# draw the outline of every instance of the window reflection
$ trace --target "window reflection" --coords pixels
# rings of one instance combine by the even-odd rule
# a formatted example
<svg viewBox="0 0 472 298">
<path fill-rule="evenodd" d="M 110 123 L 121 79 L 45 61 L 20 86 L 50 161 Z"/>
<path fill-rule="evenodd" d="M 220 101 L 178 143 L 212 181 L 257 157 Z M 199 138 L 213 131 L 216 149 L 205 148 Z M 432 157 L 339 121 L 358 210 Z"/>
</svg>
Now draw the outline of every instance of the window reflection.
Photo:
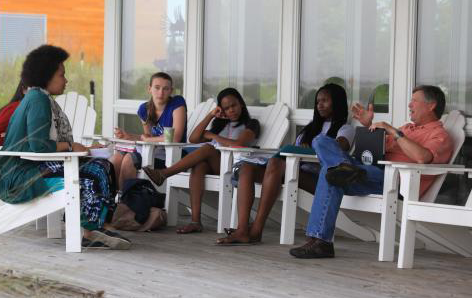
<svg viewBox="0 0 472 298">
<path fill-rule="evenodd" d="M 248 105 L 263 106 L 276 102 L 277 92 L 278 60 L 281 0 L 237 0 L 206 0 L 205 5 L 203 92 L 203 98 L 216 97 L 219 91 L 228 86 L 237 88 L 244 97 Z"/>
<path fill-rule="evenodd" d="M 314 95 L 319 87 L 327 83 L 335 83 L 345 87 L 350 102 L 360 102 L 366 105 L 374 96 L 378 105 L 377 112 L 388 112 L 388 88 L 382 87 L 389 83 L 390 47 L 392 4 L 391 0 L 364 0 L 360 1 L 338 0 L 302 0 L 300 65 L 299 108 L 313 109 L 315 100 Z"/>
<path fill-rule="evenodd" d="M 472 33 L 470 29 L 472 25 L 472 3 L 467 0 L 421 0 L 418 4 L 417 62 L 416 69 L 416 84 L 430 84 L 440 86 L 445 93 L 447 102 L 446 110 L 459 109 L 472 115 L 472 103 L 470 99 L 472 95 Z"/>
<path fill-rule="evenodd" d="M 122 30 L 121 74 L 120 99 L 144 99 L 149 97 L 146 88 L 149 84 L 149 79 L 152 74 L 159 71 L 164 71 L 171 75 L 174 81 L 174 94 L 181 94 L 183 85 L 185 15 L 186 13 L 185 0 L 158 0 L 136 1 L 127 0 L 123 2 Z"/>
</svg>

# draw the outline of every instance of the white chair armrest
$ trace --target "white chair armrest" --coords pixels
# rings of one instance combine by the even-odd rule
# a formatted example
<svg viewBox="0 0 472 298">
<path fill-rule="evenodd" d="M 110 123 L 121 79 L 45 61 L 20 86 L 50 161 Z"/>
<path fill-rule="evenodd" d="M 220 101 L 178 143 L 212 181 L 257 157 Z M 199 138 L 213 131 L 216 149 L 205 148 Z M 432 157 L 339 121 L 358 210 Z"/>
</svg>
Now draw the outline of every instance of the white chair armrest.
<svg viewBox="0 0 472 298">
<path fill-rule="evenodd" d="M 90 146 L 94 143 L 92 142 L 97 142 L 104 145 L 108 145 L 110 142 L 108 137 L 106 137 L 99 135 L 83 135 L 82 137 L 82 141 L 83 145 L 88 146 Z"/>
<path fill-rule="evenodd" d="M 141 145 L 150 145 L 154 146 L 171 147 L 186 147 L 199 146 L 199 144 L 189 143 L 184 143 L 174 142 L 170 143 L 166 142 L 155 142 L 139 141 L 135 141 L 136 144 Z"/>
<path fill-rule="evenodd" d="M 122 139 L 116 138 L 108 138 L 108 141 L 115 144 L 117 143 L 120 144 L 135 145 L 136 143 L 136 141 Z"/>
<path fill-rule="evenodd" d="M 279 149 L 267 148 L 260 148 L 240 147 L 227 147 L 221 146 L 216 148 L 217 149 L 221 151 L 231 151 L 234 153 L 248 153 L 253 154 L 251 153 L 269 154 L 273 153 L 275 154 L 278 150 Z"/>
<path fill-rule="evenodd" d="M 393 164 L 392 163 L 392 167 L 399 169 L 406 170 L 417 170 L 421 172 L 421 174 L 430 175 L 438 175 L 448 173 L 469 173 L 470 178 L 472 174 L 472 169 L 465 168 L 464 165 L 444 164 L 425 164 L 407 163 L 403 163 L 397 162 Z"/>
<path fill-rule="evenodd" d="M 410 164 L 408 163 L 403 162 L 391 161 L 384 160 L 380 160 L 379 159 L 378 164 L 381 164 L 387 166 L 392 166 L 398 164 Z"/>
<path fill-rule="evenodd" d="M 96 140 L 100 141 L 101 140 L 109 140 L 110 138 L 100 135 L 83 135 L 82 137 L 83 139 Z"/>
<path fill-rule="evenodd" d="M 142 165 L 144 166 L 153 165 L 154 160 L 153 155 L 155 146 L 156 147 L 164 148 L 166 153 L 166 166 L 168 167 L 172 165 L 176 162 L 181 158 L 181 152 L 182 148 L 187 147 L 191 147 L 191 145 L 198 145 L 191 143 L 181 143 L 175 142 L 171 143 L 161 142 L 156 142 L 136 141 L 136 145 L 142 145 L 143 147 L 142 153 L 143 161 Z"/>
<path fill-rule="evenodd" d="M 311 162 L 319 162 L 319 160 L 316 155 L 306 154 L 288 153 L 281 152 L 280 155 L 288 158 L 289 157 L 293 157 L 300 158 L 300 161 Z"/>
<path fill-rule="evenodd" d="M 5 151 L 0 151 L 0 156 L 17 156 L 24 159 L 39 161 L 59 161 L 64 160 L 69 157 L 74 157 L 87 156 L 88 152 L 65 152 L 43 153 L 25 152 Z"/>
<path fill-rule="evenodd" d="M 233 160 L 233 162 L 241 160 L 243 158 L 251 158 L 257 156 L 262 157 L 269 158 L 279 150 L 277 149 L 263 149 L 244 147 L 226 147 L 222 146 L 217 148 L 221 153 L 222 159 L 227 156 Z"/>
</svg>

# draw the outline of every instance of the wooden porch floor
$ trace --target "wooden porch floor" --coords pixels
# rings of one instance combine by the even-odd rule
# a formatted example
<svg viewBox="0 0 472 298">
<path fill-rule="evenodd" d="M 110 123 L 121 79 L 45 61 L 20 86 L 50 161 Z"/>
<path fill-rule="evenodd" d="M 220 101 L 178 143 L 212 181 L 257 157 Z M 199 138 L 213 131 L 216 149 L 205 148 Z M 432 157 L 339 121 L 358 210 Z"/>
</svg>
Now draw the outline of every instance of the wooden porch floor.
<svg viewBox="0 0 472 298">
<path fill-rule="evenodd" d="M 177 235 L 173 228 L 151 233 L 122 233 L 134 241 L 131 251 L 105 251 L 89 250 L 82 253 L 65 253 L 65 243 L 63 239 L 47 239 L 44 231 L 36 231 L 32 224 L 0 236 L 0 270 L 12 269 L 19 273 L 68 283 L 95 291 L 105 290 L 105 297 L 394 297 L 472 297 L 472 260 L 458 256 L 418 250 L 415 256 L 415 270 L 398 270 L 395 263 L 376 261 L 378 244 L 337 237 L 335 245 L 336 258 L 320 260 L 298 260 L 287 254 L 290 246 L 278 245 L 279 232 L 276 227 L 268 227 L 261 245 L 236 247 L 219 247 L 213 244 L 217 236 L 214 222 L 209 222 L 204 233 L 188 235 Z M 296 244 L 303 243 L 303 231 L 297 231 Z"/>
</svg>

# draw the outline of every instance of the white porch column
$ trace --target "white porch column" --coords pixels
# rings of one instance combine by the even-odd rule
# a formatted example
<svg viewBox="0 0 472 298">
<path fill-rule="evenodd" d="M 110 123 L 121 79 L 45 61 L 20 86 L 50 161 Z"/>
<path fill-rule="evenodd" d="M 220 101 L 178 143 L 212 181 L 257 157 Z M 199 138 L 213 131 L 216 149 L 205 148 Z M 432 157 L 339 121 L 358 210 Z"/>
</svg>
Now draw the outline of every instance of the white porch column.
<svg viewBox="0 0 472 298">
<path fill-rule="evenodd" d="M 187 2 L 187 13 L 185 39 L 185 48 L 184 79 L 183 94 L 187 103 L 188 110 L 193 110 L 197 104 L 201 102 L 202 90 L 203 68 L 203 56 L 204 12 L 204 0 L 192 0 Z"/>
<path fill-rule="evenodd" d="M 113 0 L 105 0 L 104 40 L 103 73 L 103 94 L 102 135 L 109 137 L 113 137 L 114 117 L 114 113 L 112 108 L 116 99 L 118 99 L 119 93 L 120 67 L 121 31 L 121 18 L 122 2 Z"/>
<path fill-rule="evenodd" d="M 278 95 L 277 101 L 285 103 L 291 108 L 290 120 L 291 120 L 290 130 L 286 138 L 293 139 L 295 134 L 295 130 L 297 122 L 297 118 L 300 118 L 300 123 L 305 123 L 304 119 L 312 119 L 312 112 L 307 112 L 300 110 L 296 112 L 298 100 L 299 82 L 300 39 L 301 9 L 301 0 L 284 0 L 282 3 L 282 16 L 281 20 L 279 60 Z"/>
<path fill-rule="evenodd" d="M 389 100 L 392 104 L 393 126 L 397 127 L 402 125 L 409 121 L 408 108 L 408 103 L 411 97 L 411 92 L 415 83 L 415 69 L 416 59 L 415 55 L 416 41 L 416 22 L 417 0 L 405 1 L 395 0 L 393 3 L 394 6 L 393 11 L 392 49 L 393 55 L 390 66 L 391 72 L 389 85 L 394 87 L 390 89 Z"/>
</svg>

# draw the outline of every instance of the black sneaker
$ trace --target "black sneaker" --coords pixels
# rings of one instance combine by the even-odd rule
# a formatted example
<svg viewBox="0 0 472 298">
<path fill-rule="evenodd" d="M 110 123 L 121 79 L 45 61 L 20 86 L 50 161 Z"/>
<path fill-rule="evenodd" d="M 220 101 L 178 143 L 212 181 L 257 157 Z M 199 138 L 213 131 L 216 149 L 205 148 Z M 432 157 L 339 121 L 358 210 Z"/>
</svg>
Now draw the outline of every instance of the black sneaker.
<svg viewBox="0 0 472 298">
<path fill-rule="evenodd" d="M 332 242 L 327 242 L 323 240 L 316 238 L 310 238 L 307 243 L 300 247 L 290 249 L 289 253 L 293 256 L 297 258 L 307 259 L 316 258 L 334 258 L 335 255 L 334 250 L 334 246 Z"/>
<path fill-rule="evenodd" d="M 91 231 L 91 236 L 89 240 L 93 242 L 101 242 L 106 245 L 110 247 L 110 249 L 122 250 L 126 250 L 130 248 L 132 242 L 128 239 L 115 232 L 108 230 L 102 228 L 102 229 L 95 230 Z"/>
<path fill-rule="evenodd" d="M 365 170 L 358 167 L 354 165 L 346 163 L 343 163 L 338 166 L 328 169 L 325 177 L 328 183 L 334 186 L 343 187 L 353 183 L 363 183 L 367 181 L 367 174 Z"/>
<path fill-rule="evenodd" d="M 102 242 L 98 241 L 92 241 L 86 238 L 82 238 L 81 246 L 85 249 L 110 249 L 110 247 Z"/>
</svg>

